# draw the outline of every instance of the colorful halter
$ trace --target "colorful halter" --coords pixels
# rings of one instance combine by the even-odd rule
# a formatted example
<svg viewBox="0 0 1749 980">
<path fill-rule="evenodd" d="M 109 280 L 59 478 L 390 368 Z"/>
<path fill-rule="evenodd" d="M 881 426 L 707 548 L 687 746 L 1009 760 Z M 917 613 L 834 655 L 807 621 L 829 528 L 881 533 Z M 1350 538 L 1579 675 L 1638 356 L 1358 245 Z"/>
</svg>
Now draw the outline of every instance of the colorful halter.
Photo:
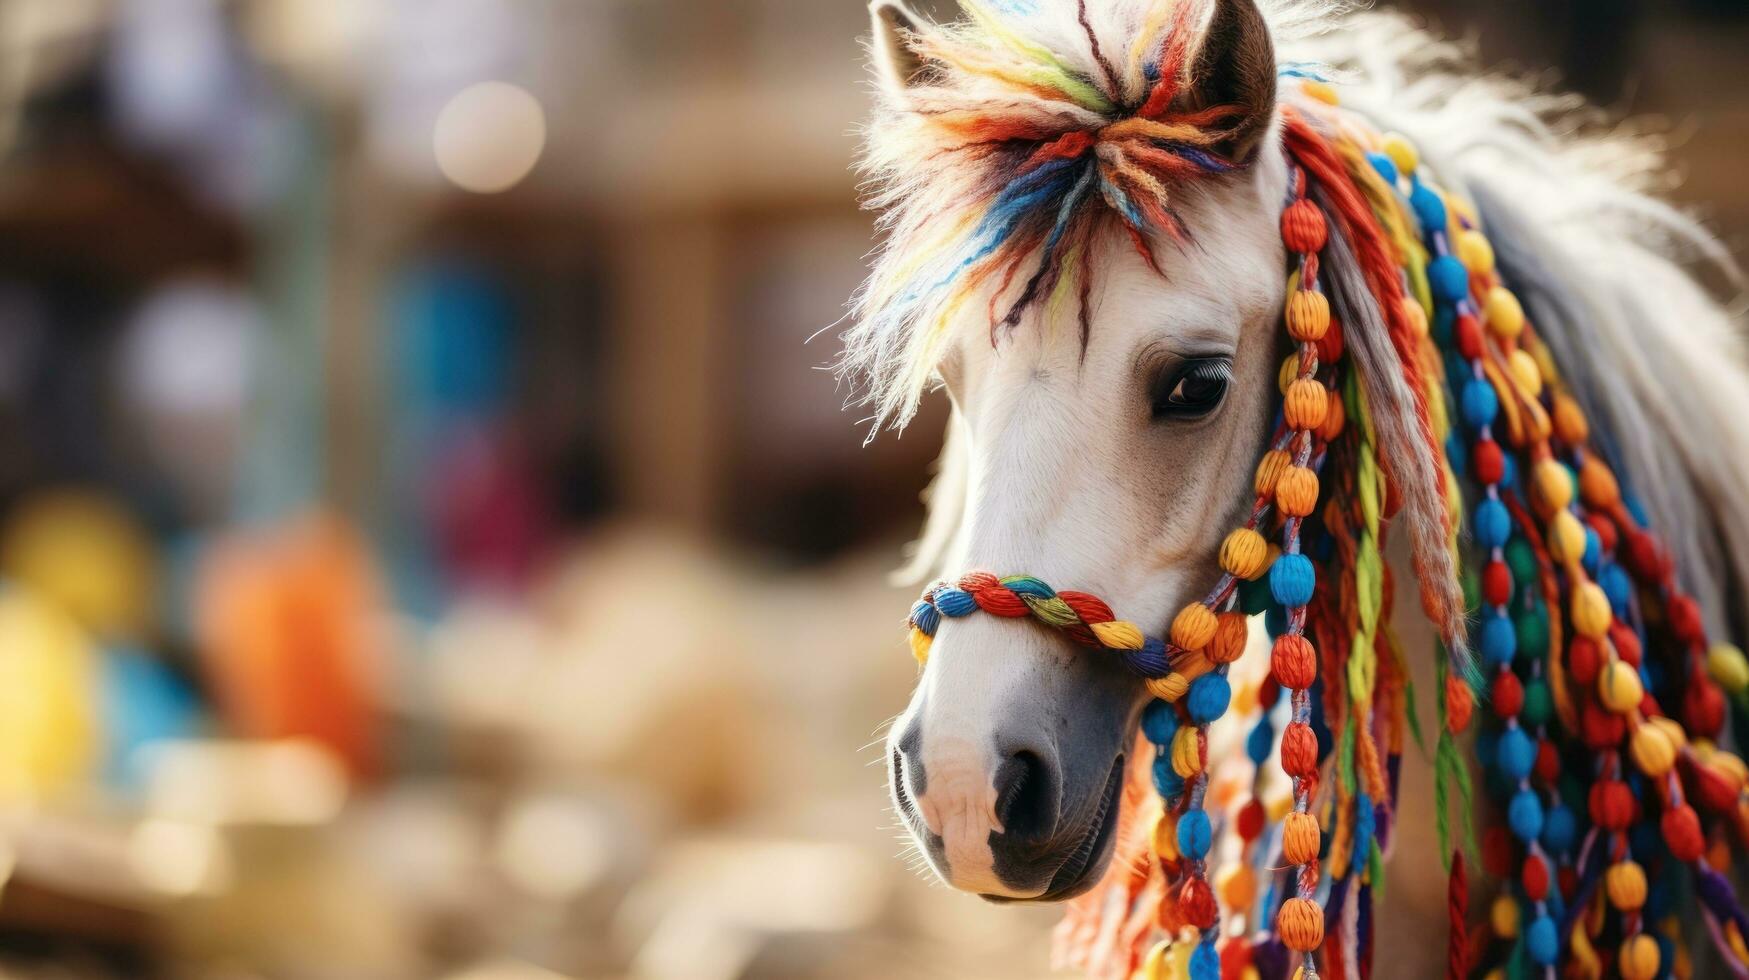
<svg viewBox="0 0 1749 980">
<path fill-rule="evenodd" d="M 1104 887 L 1073 905 L 1064 933 L 1084 964 L 1115 903 L 1128 911 L 1116 929 L 1120 972 L 1201 979 L 1371 973 L 1373 900 L 1382 884 L 1405 732 L 1420 740 L 1405 656 L 1388 626 L 1393 588 L 1381 551 L 1399 494 L 1377 448 L 1374 419 L 1321 285 L 1320 260 L 1336 227 L 1365 269 L 1430 443 L 1446 474 L 1454 553 L 1463 511 L 1456 476 L 1468 477 L 1475 501 L 1468 514 L 1477 567 L 1464 575 L 1483 675 L 1453 654 L 1435 658 L 1442 692 L 1435 760 L 1437 830 L 1449 871 L 1449 978 L 1492 967 L 1514 976 L 1558 970 L 1643 980 L 1690 970 L 1671 905 L 1687 868 L 1709 932 L 1733 976 L 1749 977 L 1749 922 L 1717 867 L 1729 864 L 1729 832 L 1749 843 L 1749 768 L 1716 745 L 1731 700 L 1749 709 L 1749 660 L 1727 644 L 1709 648 L 1698 606 L 1676 586 L 1672 560 L 1591 444 L 1587 421 L 1514 295 L 1502 281 L 1473 208 L 1432 182 L 1406 139 L 1376 134 L 1321 81 L 1301 80 L 1308 108 L 1285 112 L 1292 190 L 1280 226 L 1293 265 L 1283 322 L 1297 348 L 1284 364 L 1276 436 L 1257 468 L 1250 516 L 1220 546 L 1221 577 L 1204 597 L 1176 614 L 1165 640 L 1150 637 L 1090 594 L 1055 590 L 1034 577 L 973 573 L 926 590 L 909 617 L 912 652 L 923 666 L 941 620 L 981 613 L 1038 620 L 1085 646 L 1117 653 L 1155 696 L 1141 717 L 1160 805 L 1143 857 L 1121 849 Z M 1471 776 L 1458 747 L 1482 683 L 1494 718 L 1474 739 L 1485 791 L 1501 818 L 1482 835 L 1481 864 L 1504 884 L 1484 923 L 1468 922 Z M 1256 776 L 1247 800 L 1209 780 L 1208 725 L 1233 708 L 1256 719 L 1246 746 Z M 1261 612 L 1272 641 L 1269 675 L 1260 688 L 1231 689 L 1227 670 L 1245 651 L 1250 616 Z M 1223 831 L 1235 832 L 1237 858 L 1209 882 L 1209 858 Z M 1289 796 L 1265 799 L 1265 762 L 1273 755 L 1292 785 Z M 1277 737 L 1270 709 L 1287 693 L 1287 723 Z"/>
</svg>

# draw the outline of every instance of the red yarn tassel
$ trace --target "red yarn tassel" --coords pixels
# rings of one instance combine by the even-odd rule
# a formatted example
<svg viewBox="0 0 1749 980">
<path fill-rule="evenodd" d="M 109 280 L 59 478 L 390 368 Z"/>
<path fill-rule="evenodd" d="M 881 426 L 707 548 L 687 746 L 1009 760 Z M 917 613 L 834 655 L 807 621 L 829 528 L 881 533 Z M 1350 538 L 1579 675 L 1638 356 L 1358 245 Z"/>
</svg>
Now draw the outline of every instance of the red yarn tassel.
<svg viewBox="0 0 1749 980">
<path fill-rule="evenodd" d="M 1468 898 L 1467 883 L 1463 854 L 1460 848 L 1454 850 L 1449 878 L 1448 893 L 1449 936 L 1448 945 L 1448 980 L 1464 980 L 1468 975 L 1469 959 L 1466 919 Z"/>
</svg>

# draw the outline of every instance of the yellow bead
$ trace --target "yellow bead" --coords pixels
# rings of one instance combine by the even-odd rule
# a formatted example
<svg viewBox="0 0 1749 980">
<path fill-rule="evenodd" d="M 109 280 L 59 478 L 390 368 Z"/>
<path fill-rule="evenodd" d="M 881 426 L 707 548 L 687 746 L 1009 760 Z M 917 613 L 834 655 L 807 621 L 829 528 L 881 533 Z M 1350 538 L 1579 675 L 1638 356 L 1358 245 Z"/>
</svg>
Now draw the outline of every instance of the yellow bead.
<svg viewBox="0 0 1749 980">
<path fill-rule="evenodd" d="M 1175 702 L 1184 696 L 1191 681 L 1182 673 L 1175 671 L 1162 678 L 1152 678 L 1145 681 L 1145 686 L 1153 697 L 1169 702 Z"/>
<path fill-rule="evenodd" d="M 1598 677 L 1598 690 L 1600 699 L 1606 708 L 1617 713 L 1625 713 L 1636 709 L 1643 699 L 1643 688 L 1638 673 L 1632 666 L 1623 661 L 1617 660 L 1606 665 Z"/>
<path fill-rule="evenodd" d="M 1161 941 L 1152 948 L 1145 959 L 1140 975 L 1143 980 L 1173 980 L 1166 963 L 1167 953 L 1169 946 L 1166 941 Z"/>
<path fill-rule="evenodd" d="M 1257 467 L 1254 480 L 1254 491 L 1257 495 L 1267 497 L 1273 495 L 1276 485 L 1283 471 L 1291 465 L 1291 456 L 1284 450 L 1270 450 L 1264 454 Z"/>
<path fill-rule="evenodd" d="M 1573 591 L 1571 612 L 1573 628 L 1578 635 L 1593 639 L 1601 639 L 1606 633 L 1614 617 L 1606 594 L 1597 583 L 1587 581 L 1579 584 Z"/>
<path fill-rule="evenodd" d="M 1537 501 L 1544 514 L 1565 510 L 1571 502 L 1573 487 L 1572 479 L 1567 468 L 1554 459 L 1544 459 L 1535 464 L 1534 477 Z M 1582 554 L 1584 546 L 1584 535 L 1581 527 L 1579 549 Z M 1564 548 L 1568 542 L 1563 542 Z"/>
<path fill-rule="evenodd" d="M 1513 377 L 1519 388 L 1525 395 L 1534 399 L 1541 394 L 1544 381 L 1541 369 L 1533 355 L 1522 349 L 1514 349 L 1508 357 L 1508 365 Z"/>
<path fill-rule="evenodd" d="M 1511 291 L 1502 286 L 1497 285 L 1490 290 L 1485 303 L 1486 326 L 1501 338 L 1517 338 L 1522 332 L 1524 321 L 1524 314 L 1518 299 Z"/>
<path fill-rule="evenodd" d="M 1224 571 L 1244 580 L 1254 580 L 1261 576 L 1267 567 L 1268 543 L 1259 532 L 1252 528 L 1240 527 L 1229 533 L 1222 545 L 1220 552 L 1220 563 Z"/>
<path fill-rule="evenodd" d="M 1261 975 L 1256 967 L 1248 965 L 1243 968 L 1240 974 L 1240 980 L 1261 980 Z"/>
<path fill-rule="evenodd" d="M 1493 929 L 1497 936 L 1507 939 L 1516 937 L 1518 928 L 1519 912 L 1517 902 L 1508 895 L 1501 895 L 1491 904 L 1490 919 Z"/>
<path fill-rule="evenodd" d="M 1641 933 L 1623 942 L 1619 956 L 1619 964 L 1622 980 L 1652 980 L 1657 976 L 1661 961 L 1659 948 L 1656 942 L 1651 936 Z"/>
<path fill-rule="evenodd" d="M 1551 521 L 1549 545 L 1552 556 L 1558 561 L 1570 564 L 1578 561 L 1582 558 L 1586 544 L 1585 528 L 1578 518 L 1568 510 L 1563 509 L 1555 513 Z"/>
<path fill-rule="evenodd" d="M 1680 751 L 1687 745 L 1687 736 L 1680 722 L 1673 718 L 1660 716 L 1651 718 L 1647 722 L 1662 732 L 1675 750 Z"/>
<path fill-rule="evenodd" d="M 1187 779 L 1202 771 L 1201 751 L 1197 729 L 1193 726 L 1185 725 L 1179 729 L 1174 736 L 1171 748 L 1172 767 L 1180 777 Z"/>
<path fill-rule="evenodd" d="M 1164 860 L 1176 860 L 1179 856 L 1177 845 L 1177 816 L 1168 812 L 1162 812 L 1155 822 L 1151 836 L 1153 853 Z"/>
<path fill-rule="evenodd" d="M 1302 90 L 1308 97 L 1332 106 L 1339 105 L 1339 96 L 1333 86 L 1326 82 L 1315 79 L 1305 79 L 1302 83 Z"/>
<path fill-rule="evenodd" d="M 1182 609 L 1174 619 L 1170 631 L 1170 638 L 1175 645 L 1186 650 L 1203 650 L 1213 638 L 1217 624 L 1216 614 L 1201 602 L 1193 602 Z"/>
<path fill-rule="evenodd" d="M 1669 772 L 1675 763 L 1676 747 L 1662 728 L 1648 722 L 1640 724 L 1635 730 L 1630 741 L 1630 753 L 1637 767 L 1648 776 L 1659 777 Z"/>
<path fill-rule="evenodd" d="M 1288 333 L 1294 340 L 1302 342 L 1316 342 L 1324 336 L 1330 324 L 1330 308 L 1328 299 L 1320 292 L 1302 289 L 1290 294 L 1285 313 Z"/>
<path fill-rule="evenodd" d="M 1494 269 L 1495 257 L 1492 246 L 1481 232 L 1471 229 L 1466 229 L 1457 235 L 1457 254 L 1464 266 L 1473 274 L 1486 274 Z"/>
<path fill-rule="evenodd" d="M 1216 892 L 1221 902 L 1231 910 L 1242 912 L 1249 909 L 1255 901 L 1257 893 L 1257 885 L 1255 875 L 1249 866 L 1242 863 L 1234 863 L 1226 866 L 1218 873 L 1216 881 Z"/>
<path fill-rule="evenodd" d="M 1707 670 L 1712 679 L 1727 692 L 1732 693 L 1742 692 L 1749 684 L 1749 662 L 1742 651 L 1733 645 L 1724 643 L 1716 644 L 1709 650 L 1707 658 Z"/>
<path fill-rule="evenodd" d="M 1636 911 L 1644 906 L 1647 892 L 1647 882 L 1642 866 L 1631 860 L 1626 860 L 1610 866 L 1606 873 L 1605 890 L 1612 906 L 1621 911 Z"/>
<path fill-rule="evenodd" d="M 1383 141 L 1383 151 L 1402 176 L 1407 176 L 1417 169 L 1419 162 L 1418 152 L 1411 142 L 1401 134 L 1393 133 L 1386 136 Z"/>
<path fill-rule="evenodd" d="M 1289 354 L 1283 362 L 1278 377 L 1278 385 L 1281 393 L 1285 395 L 1291 385 L 1299 378 L 1301 362 L 1300 355 L 1297 351 Z"/>
</svg>

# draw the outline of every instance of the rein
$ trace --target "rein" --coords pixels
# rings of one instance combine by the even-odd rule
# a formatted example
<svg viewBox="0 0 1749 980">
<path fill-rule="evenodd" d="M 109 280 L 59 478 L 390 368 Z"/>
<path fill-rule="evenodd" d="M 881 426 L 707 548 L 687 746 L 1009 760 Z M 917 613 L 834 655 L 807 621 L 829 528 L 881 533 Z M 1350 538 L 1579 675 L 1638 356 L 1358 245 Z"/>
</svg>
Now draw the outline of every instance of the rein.
<svg viewBox="0 0 1749 980">
<path fill-rule="evenodd" d="M 1729 863 L 1728 837 L 1749 843 L 1749 768 L 1715 744 L 1726 723 L 1725 687 L 1739 701 L 1749 687 L 1749 661 L 1730 645 L 1709 646 L 1699 606 L 1677 586 L 1672 560 L 1592 444 L 1588 421 L 1496 263 L 1473 207 L 1432 180 L 1407 139 L 1375 132 L 1319 80 L 1302 80 L 1306 108 L 1285 111 L 1291 189 L 1279 225 L 1291 266 L 1282 321 L 1295 348 L 1283 365 L 1274 438 L 1257 467 L 1250 516 L 1221 542 L 1218 581 L 1154 638 L 1092 594 L 1057 589 L 1032 576 L 973 572 L 926 588 L 908 616 L 909 644 L 921 670 L 943 620 L 980 614 L 1039 621 L 1081 646 L 1115 655 L 1153 695 L 1142 716 L 1159 804 L 1144 856 L 1072 910 L 1068 930 L 1084 947 L 1103 931 L 1115 893 L 1130 963 L 1149 977 L 1228 977 L 1371 974 L 1374 908 L 1395 814 L 1396 784 L 1406 733 L 1421 741 L 1406 656 L 1388 626 L 1394 587 L 1381 549 L 1404 496 L 1391 463 L 1381 459 L 1367 373 L 1390 367 L 1414 395 L 1413 433 L 1435 465 L 1445 509 L 1432 517 L 1454 569 L 1465 569 L 1467 613 L 1431 583 L 1440 570 L 1417 551 L 1421 606 L 1441 633 L 1435 774 L 1437 829 L 1448 876 L 1448 978 L 1493 966 L 1653 980 L 1683 963 L 1679 923 L 1647 912 L 1689 878 L 1721 958 L 1736 977 L 1749 977 L 1749 922 L 1720 869 Z M 1351 252 L 1372 305 L 1388 335 L 1388 360 L 1350 350 L 1325 289 L 1331 248 Z M 1458 742 L 1471 728 L 1479 695 L 1493 717 L 1474 738 L 1494 821 L 1480 839 L 1481 868 L 1505 884 L 1483 923 L 1471 924 L 1467 905 L 1477 846 L 1470 816 L 1473 785 Z M 1207 726 L 1236 706 L 1257 717 L 1245 750 L 1255 768 L 1248 797 L 1234 780 L 1211 783 Z M 1228 675 L 1259 612 L 1272 639 L 1268 677 L 1258 687 L 1235 692 Z M 1274 757 L 1292 789 L 1286 797 L 1269 793 L 1265 762 Z M 1230 860 L 1211 876 L 1212 853 L 1226 836 Z M 1332 284 L 1347 311 L 1361 302 L 1341 280 Z M 1288 704 L 1279 734 L 1272 709 L 1285 694 Z"/>
</svg>

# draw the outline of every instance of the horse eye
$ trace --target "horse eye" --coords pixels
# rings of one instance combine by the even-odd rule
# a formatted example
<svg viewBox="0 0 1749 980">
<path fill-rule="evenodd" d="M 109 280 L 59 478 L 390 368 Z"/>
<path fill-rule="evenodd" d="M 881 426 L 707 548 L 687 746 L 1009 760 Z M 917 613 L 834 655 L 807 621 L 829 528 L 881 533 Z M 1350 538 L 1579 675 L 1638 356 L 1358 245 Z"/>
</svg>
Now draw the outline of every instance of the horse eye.
<svg viewBox="0 0 1749 980">
<path fill-rule="evenodd" d="M 1232 364 L 1227 358 L 1209 358 L 1186 362 L 1174 373 L 1164 375 L 1153 396 L 1152 414 L 1155 419 L 1192 419 L 1206 415 L 1219 405 L 1232 379 Z"/>
</svg>

